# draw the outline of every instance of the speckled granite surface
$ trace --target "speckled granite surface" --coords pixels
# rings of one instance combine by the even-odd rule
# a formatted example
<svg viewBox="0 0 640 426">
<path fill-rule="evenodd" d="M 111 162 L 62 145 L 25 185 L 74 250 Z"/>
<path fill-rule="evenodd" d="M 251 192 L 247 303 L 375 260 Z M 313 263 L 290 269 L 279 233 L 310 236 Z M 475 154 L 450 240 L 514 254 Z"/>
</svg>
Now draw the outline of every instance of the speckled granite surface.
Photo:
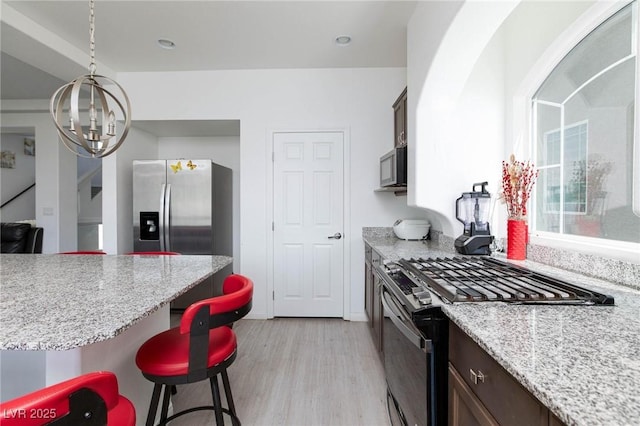
<svg viewBox="0 0 640 426">
<path fill-rule="evenodd" d="M 576 252 L 570 252 L 550 247 L 529 244 L 527 250 L 527 258 L 536 262 L 572 271 L 582 273 L 581 274 L 614 282 L 640 290 L 640 253 L 637 254 L 637 263 L 628 262 Z"/>
<path fill-rule="evenodd" d="M 431 231 L 431 235 L 432 239 L 420 241 L 407 241 L 396 238 L 392 227 L 365 227 L 363 230 L 363 239 L 378 251 L 385 259 L 392 260 L 397 260 L 403 258 L 426 256 L 434 257 L 451 256 L 455 254 L 453 250 L 453 239 L 448 238 L 439 233 Z"/>
<path fill-rule="evenodd" d="M 464 303 L 443 306 L 443 311 L 525 387 L 567 425 L 640 425 L 640 291 L 601 280 L 530 261 L 517 262 L 529 268 L 570 281 L 582 286 L 614 296 L 616 306 L 578 306 L 520 305 L 501 303 Z M 432 242 L 408 242 L 395 239 L 392 234 L 387 237 L 365 231 L 362 238 L 384 256 L 391 258 L 419 256 L 430 257 L 455 254 Z"/>
<path fill-rule="evenodd" d="M 231 262 L 232 258 L 224 256 L 114 256 L 1 254 L 0 259 L 0 350 L 66 350 L 113 338 L 143 318 L 154 312 Z"/>
</svg>

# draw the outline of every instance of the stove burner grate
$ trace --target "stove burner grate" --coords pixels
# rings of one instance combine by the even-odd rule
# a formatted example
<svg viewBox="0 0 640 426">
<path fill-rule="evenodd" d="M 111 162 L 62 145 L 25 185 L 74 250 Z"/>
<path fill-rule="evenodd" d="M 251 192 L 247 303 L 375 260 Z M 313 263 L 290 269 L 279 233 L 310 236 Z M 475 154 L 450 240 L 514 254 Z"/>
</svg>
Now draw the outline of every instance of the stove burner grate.
<svg viewBox="0 0 640 426">
<path fill-rule="evenodd" d="M 599 304 L 604 305 L 614 305 L 613 297 L 592 291 L 568 282 L 488 257 L 458 257 L 448 258 L 402 259 L 398 262 L 403 268 L 442 297 L 451 302 L 464 302 L 497 301 L 523 303 Z"/>
</svg>

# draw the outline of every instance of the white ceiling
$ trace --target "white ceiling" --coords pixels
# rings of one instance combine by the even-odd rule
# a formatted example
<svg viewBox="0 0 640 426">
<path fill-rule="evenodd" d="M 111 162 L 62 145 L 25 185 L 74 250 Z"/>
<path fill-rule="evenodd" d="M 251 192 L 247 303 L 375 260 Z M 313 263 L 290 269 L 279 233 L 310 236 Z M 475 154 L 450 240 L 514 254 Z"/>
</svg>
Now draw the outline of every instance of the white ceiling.
<svg viewBox="0 0 640 426">
<path fill-rule="evenodd" d="M 136 120 L 135 127 L 159 137 L 206 137 L 215 136 L 219 137 L 240 136 L 240 120 L 164 120 L 160 121 L 142 120 Z"/>
<path fill-rule="evenodd" d="M 232 69 L 365 67 L 406 67 L 406 27 L 416 5 L 416 1 L 217 1 L 97 0 L 95 13 L 96 27 L 96 56 L 99 64 L 114 72 L 139 72 Z M 88 0 L 74 1 L 43 0 L 37 1 L 8 1 L 2 0 L 3 13 L 11 12 L 6 20 L 3 16 L 0 38 L 3 54 L 1 63 L 2 99 L 47 99 L 62 82 L 84 73 L 89 61 L 89 4 Z M 85 64 L 67 60 L 55 50 L 55 45 L 68 46 L 86 55 Z M 171 39 L 178 46 L 173 50 L 162 49 L 156 44 L 159 38 Z M 352 36 L 352 43 L 344 48 L 335 44 L 335 37 L 344 34 Z M 33 26 L 35 37 L 16 29 L 15 21 Z M 55 77 L 41 75 L 42 70 L 52 73 Z"/>
</svg>

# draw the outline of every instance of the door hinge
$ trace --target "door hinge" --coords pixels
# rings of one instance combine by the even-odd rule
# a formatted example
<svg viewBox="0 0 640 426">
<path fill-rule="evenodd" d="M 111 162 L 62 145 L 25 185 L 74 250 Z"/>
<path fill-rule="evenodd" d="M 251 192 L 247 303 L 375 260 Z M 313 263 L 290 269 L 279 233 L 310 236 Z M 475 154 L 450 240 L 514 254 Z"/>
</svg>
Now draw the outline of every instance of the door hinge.
<svg viewBox="0 0 640 426">
<path fill-rule="evenodd" d="M 272 222 L 272 231 L 274 231 L 274 227 L 275 227 L 273 220 Z"/>
<path fill-rule="evenodd" d="M 272 291 L 272 300 L 275 300 L 275 291 Z"/>
<path fill-rule="evenodd" d="M 272 162 L 275 162 L 275 152 L 272 151 Z"/>
</svg>

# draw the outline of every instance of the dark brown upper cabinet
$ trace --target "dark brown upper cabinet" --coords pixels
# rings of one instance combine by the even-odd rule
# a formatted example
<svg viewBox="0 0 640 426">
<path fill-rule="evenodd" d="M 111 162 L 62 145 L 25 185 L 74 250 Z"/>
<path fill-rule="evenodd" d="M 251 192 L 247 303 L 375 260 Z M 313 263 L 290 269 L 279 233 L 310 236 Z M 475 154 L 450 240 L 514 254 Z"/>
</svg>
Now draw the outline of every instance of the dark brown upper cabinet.
<svg viewBox="0 0 640 426">
<path fill-rule="evenodd" d="M 402 147 L 407 145 L 407 89 L 406 87 L 393 105 L 394 113 L 394 147 Z"/>
</svg>

